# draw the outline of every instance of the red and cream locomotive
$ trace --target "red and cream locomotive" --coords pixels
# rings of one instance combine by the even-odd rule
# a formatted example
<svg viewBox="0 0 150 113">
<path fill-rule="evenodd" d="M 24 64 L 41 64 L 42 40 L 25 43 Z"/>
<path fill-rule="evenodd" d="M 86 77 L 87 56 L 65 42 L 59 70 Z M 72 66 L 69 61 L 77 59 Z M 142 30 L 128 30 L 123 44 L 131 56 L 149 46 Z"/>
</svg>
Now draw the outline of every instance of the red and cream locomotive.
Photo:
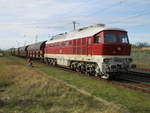
<svg viewBox="0 0 150 113">
<path fill-rule="evenodd" d="M 53 37 L 49 40 L 46 43 L 44 51 L 44 58 L 45 62 L 46 62 L 53 65 L 59 65 L 63 66 L 68 67 L 74 70 L 89 74 L 91 75 L 100 76 L 103 78 L 107 79 L 111 77 L 114 77 L 123 72 L 127 72 L 130 69 L 131 65 L 132 59 L 130 56 L 131 46 L 129 43 L 128 34 L 127 36 L 127 31 L 122 29 L 116 28 L 108 28 L 103 25 L 99 24 L 87 27 L 78 29 L 71 32 L 57 35 Z"/>
</svg>

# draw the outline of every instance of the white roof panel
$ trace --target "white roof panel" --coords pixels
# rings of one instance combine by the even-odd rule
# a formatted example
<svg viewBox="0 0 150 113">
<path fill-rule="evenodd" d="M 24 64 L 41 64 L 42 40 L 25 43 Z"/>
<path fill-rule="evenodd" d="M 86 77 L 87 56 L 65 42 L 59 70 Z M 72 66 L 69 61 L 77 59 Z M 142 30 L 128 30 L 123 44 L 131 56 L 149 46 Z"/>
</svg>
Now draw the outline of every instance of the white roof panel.
<svg viewBox="0 0 150 113">
<path fill-rule="evenodd" d="M 92 36 L 93 36 L 98 33 L 104 30 L 112 30 L 127 31 L 119 28 L 108 28 L 103 25 L 99 24 L 95 24 L 97 25 L 91 25 L 93 26 L 86 27 L 72 31 L 68 33 L 60 34 L 53 37 L 51 37 L 53 38 L 49 40 L 45 43 L 47 44 L 57 42 L 69 40 L 81 38 Z"/>
</svg>

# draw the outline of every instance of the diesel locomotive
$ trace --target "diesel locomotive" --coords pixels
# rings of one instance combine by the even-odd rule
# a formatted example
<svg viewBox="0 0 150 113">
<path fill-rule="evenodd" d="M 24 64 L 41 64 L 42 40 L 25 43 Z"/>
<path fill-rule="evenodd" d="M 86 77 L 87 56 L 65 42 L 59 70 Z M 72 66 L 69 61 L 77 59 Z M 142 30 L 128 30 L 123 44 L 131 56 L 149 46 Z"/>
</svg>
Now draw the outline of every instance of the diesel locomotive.
<svg viewBox="0 0 150 113">
<path fill-rule="evenodd" d="M 131 50 L 131 46 L 129 42 L 127 31 L 123 29 L 117 28 L 112 28 L 104 27 L 106 26 L 101 24 L 98 24 L 94 25 L 82 28 L 66 33 L 61 34 L 54 36 L 50 39 L 39 43 L 30 45 L 16 49 L 12 50 L 12 54 L 14 55 L 28 57 L 39 59 L 50 65 L 58 65 L 66 67 L 79 72 L 101 77 L 102 78 L 108 79 L 114 77 L 120 76 L 121 74 L 130 70 L 130 68 L 134 67 L 134 66 L 130 64 L 132 63 L 132 59 L 130 55 Z"/>
</svg>

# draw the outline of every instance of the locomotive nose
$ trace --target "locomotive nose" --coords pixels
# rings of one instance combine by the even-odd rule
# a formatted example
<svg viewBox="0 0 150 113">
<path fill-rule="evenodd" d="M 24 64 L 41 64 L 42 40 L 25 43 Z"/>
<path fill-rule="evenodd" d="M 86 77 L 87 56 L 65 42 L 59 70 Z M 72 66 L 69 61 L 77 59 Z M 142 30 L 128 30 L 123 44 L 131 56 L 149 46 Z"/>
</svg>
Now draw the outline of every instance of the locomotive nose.
<svg viewBox="0 0 150 113">
<path fill-rule="evenodd" d="M 121 44 L 114 44 L 108 45 L 109 44 L 105 45 L 104 49 L 105 53 L 105 54 L 110 55 L 128 55 L 130 52 L 130 47 L 127 46 L 129 45 L 123 44 L 125 45 Z"/>
<path fill-rule="evenodd" d="M 123 44 L 125 45 L 116 45 L 116 48 L 115 48 L 117 55 L 125 55 L 130 53 L 130 46 L 129 48 L 127 44 Z"/>
</svg>

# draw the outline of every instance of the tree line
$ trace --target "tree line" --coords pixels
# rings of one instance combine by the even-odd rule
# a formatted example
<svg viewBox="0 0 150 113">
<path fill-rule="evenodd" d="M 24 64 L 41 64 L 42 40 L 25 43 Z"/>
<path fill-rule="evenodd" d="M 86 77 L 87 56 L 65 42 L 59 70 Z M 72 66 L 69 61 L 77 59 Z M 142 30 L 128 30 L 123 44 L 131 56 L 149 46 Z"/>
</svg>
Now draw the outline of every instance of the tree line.
<svg viewBox="0 0 150 113">
<path fill-rule="evenodd" d="M 150 47 L 149 43 L 145 42 L 139 42 L 135 44 L 132 44 L 132 48 L 141 48 Z"/>
</svg>

